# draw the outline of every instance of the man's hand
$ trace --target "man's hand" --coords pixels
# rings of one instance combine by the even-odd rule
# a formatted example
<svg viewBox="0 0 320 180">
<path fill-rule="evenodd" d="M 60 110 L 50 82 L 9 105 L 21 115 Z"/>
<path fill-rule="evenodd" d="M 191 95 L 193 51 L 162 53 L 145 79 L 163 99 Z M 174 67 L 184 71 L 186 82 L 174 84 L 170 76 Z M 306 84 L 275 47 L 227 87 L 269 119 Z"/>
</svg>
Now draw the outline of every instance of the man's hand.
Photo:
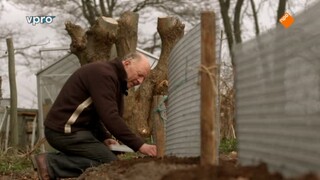
<svg viewBox="0 0 320 180">
<path fill-rule="evenodd" d="M 139 152 L 140 152 L 146 155 L 151 156 L 156 156 L 157 154 L 157 149 L 155 145 L 146 144 L 146 143 L 144 144 L 140 147 Z"/>
<path fill-rule="evenodd" d="M 115 140 L 111 138 L 107 139 L 105 139 L 103 143 L 107 146 L 109 147 L 111 145 L 118 145 L 119 143 Z"/>
</svg>

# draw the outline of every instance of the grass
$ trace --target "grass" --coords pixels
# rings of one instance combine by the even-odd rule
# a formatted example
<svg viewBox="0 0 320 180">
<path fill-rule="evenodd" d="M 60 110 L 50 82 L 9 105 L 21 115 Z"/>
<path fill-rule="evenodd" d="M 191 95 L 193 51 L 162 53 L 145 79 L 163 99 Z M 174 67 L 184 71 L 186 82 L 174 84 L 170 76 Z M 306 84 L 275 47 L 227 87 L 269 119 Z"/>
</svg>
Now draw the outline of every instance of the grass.
<svg viewBox="0 0 320 180">
<path fill-rule="evenodd" d="M 229 153 L 233 151 L 237 151 L 237 140 L 235 139 L 222 139 L 220 142 L 219 151 L 222 153 Z"/>
<path fill-rule="evenodd" d="M 121 160 L 125 160 L 137 158 L 141 156 L 140 154 L 139 156 L 139 153 L 132 152 L 129 152 L 125 153 L 118 155 L 118 158 Z"/>
<path fill-rule="evenodd" d="M 20 173 L 30 169 L 32 165 L 31 166 L 31 161 L 26 157 L 20 154 L 16 153 L 6 153 L 1 151 L 0 154 L 0 174 L 5 175 L 5 174 L 9 174 Z"/>
</svg>

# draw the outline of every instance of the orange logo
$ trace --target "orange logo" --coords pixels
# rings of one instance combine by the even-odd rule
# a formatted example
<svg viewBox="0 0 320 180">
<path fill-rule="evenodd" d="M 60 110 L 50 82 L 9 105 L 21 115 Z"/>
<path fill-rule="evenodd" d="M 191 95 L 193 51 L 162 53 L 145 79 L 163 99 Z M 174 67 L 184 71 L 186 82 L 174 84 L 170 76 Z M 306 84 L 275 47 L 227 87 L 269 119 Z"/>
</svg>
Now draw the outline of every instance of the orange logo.
<svg viewBox="0 0 320 180">
<path fill-rule="evenodd" d="M 286 28 L 290 27 L 293 23 L 294 22 L 294 18 L 288 13 L 286 12 L 279 20 L 280 23 Z"/>
</svg>

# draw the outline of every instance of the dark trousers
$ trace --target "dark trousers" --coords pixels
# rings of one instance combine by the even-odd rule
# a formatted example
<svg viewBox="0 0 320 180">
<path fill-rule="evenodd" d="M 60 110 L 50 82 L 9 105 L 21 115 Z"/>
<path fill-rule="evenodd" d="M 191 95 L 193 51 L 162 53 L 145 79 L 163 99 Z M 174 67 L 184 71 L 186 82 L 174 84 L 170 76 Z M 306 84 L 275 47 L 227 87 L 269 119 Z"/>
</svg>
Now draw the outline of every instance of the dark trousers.
<svg viewBox="0 0 320 180">
<path fill-rule="evenodd" d="M 61 152 L 55 153 L 48 153 L 47 158 L 48 168 L 49 174 L 52 179 L 61 178 L 73 177 L 77 177 L 83 173 L 86 168 L 90 167 L 97 166 L 104 163 L 109 163 L 117 159 L 116 155 L 105 145 L 103 143 L 96 139 L 94 135 L 89 131 L 80 131 L 70 134 L 66 134 L 58 132 L 45 128 L 45 135 L 48 142 L 51 146 Z"/>
</svg>

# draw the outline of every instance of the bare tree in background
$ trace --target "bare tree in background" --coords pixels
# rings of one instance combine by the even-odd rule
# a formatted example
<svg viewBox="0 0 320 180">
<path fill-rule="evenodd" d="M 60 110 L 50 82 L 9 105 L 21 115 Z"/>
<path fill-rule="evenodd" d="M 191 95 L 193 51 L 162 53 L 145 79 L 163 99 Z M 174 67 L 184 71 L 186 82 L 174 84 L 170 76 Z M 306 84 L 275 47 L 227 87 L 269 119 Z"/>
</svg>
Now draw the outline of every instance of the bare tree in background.
<svg viewBox="0 0 320 180">
<path fill-rule="evenodd" d="M 29 0 L 11 0 L 14 2 L 21 8 L 30 8 L 41 14 L 49 14 L 58 16 L 65 16 L 65 19 L 73 23 L 75 23 L 87 29 L 94 24 L 96 19 L 101 16 L 116 18 L 119 18 L 122 13 L 129 11 L 139 13 L 139 21 L 140 25 L 146 24 L 150 23 L 150 14 L 159 14 L 159 16 L 170 16 L 179 17 L 180 20 L 186 24 L 185 30 L 187 31 L 200 22 L 200 12 L 207 9 L 213 9 L 219 6 L 217 2 L 212 3 L 210 0 L 195 0 L 191 1 L 181 0 L 170 1 L 158 0 L 124 0 L 120 1 L 114 0 L 68 0 L 70 1 L 62 0 L 58 1 L 50 0 L 43 1 Z M 160 52 L 161 44 L 160 37 L 156 29 L 156 21 L 154 19 L 154 27 L 149 27 L 148 32 L 153 32 L 153 36 L 146 36 L 142 34 L 145 29 L 139 29 L 142 31 L 138 33 L 139 37 L 137 46 L 151 53 Z M 62 34 L 66 35 L 64 38 L 58 37 L 68 42 L 68 37 L 62 25 L 58 27 L 50 27 L 57 29 Z"/>
</svg>

